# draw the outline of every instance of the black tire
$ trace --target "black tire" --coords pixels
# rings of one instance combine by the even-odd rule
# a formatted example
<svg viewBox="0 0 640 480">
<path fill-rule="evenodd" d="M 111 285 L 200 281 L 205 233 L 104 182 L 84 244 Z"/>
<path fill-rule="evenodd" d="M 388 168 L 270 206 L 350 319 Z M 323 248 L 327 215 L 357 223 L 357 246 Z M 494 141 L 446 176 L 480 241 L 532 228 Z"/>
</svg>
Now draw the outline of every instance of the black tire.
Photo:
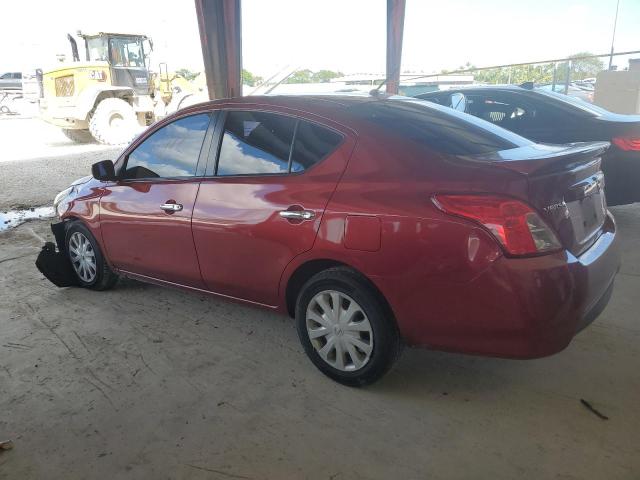
<svg viewBox="0 0 640 480">
<path fill-rule="evenodd" d="M 77 222 L 70 222 L 66 230 L 65 241 L 65 247 L 67 255 L 77 277 L 80 286 L 94 290 L 101 291 L 110 289 L 116 284 L 118 277 L 108 266 L 97 242 L 87 227 L 81 223 Z M 77 233 L 87 239 L 91 246 L 95 259 L 95 274 L 88 282 L 79 275 L 73 259 L 72 248 L 70 244 L 72 241 L 72 236 Z"/>
<path fill-rule="evenodd" d="M 296 320 L 298 335 L 308 357 L 320 371 L 332 379 L 344 385 L 358 387 L 373 383 L 386 374 L 398 358 L 402 349 L 401 338 L 392 314 L 378 292 L 357 272 L 345 267 L 337 267 L 320 272 L 307 281 L 301 290 L 296 303 Z M 311 340 L 307 328 L 307 310 L 314 297 L 320 293 L 327 290 L 339 292 L 353 299 L 362 310 L 371 327 L 373 348 L 365 364 L 360 368 L 353 371 L 346 371 L 336 368 L 325 361 L 319 354 Z"/>
<path fill-rule="evenodd" d="M 95 140 L 92 135 L 88 129 L 62 129 L 63 134 L 69 139 L 75 143 L 82 144 L 93 143 Z"/>
<path fill-rule="evenodd" d="M 89 129 L 95 140 L 102 144 L 111 145 L 116 145 L 125 144 L 131 141 L 137 132 L 137 125 L 136 115 L 131 105 L 122 99 L 116 98 L 105 98 L 99 102 L 93 113 L 89 122 Z"/>
</svg>

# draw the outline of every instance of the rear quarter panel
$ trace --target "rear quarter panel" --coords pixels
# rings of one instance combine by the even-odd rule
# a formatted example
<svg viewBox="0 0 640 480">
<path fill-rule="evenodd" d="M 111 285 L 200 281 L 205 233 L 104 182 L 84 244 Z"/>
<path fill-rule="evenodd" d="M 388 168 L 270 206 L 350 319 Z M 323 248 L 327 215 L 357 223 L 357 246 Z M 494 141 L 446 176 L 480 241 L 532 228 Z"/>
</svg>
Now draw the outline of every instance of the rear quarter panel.
<svg viewBox="0 0 640 480">
<path fill-rule="evenodd" d="M 448 303 L 459 301 L 455 294 L 457 285 L 470 283 L 502 255 L 500 248 L 485 230 L 463 220 L 444 215 L 431 203 L 431 196 L 436 192 L 489 191 L 518 195 L 526 190 L 526 180 L 519 175 L 485 166 L 480 168 L 388 136 L 381 132 L 368 135 L 362 134 L 343 177 L 326 209 L 313 249 L 295 260 L 286 270 L 281 288 L 282 297 L 286 288 L 286 281 L 299 265 L 314 259 L 331 259 L 351 266 L 367 276 L 380 290 L 393 310 L 404 338 L 410 342 L 423 327 L 425 312 L 416 310 L 415 297 L 431 291 L 434 295 L 433 302 L 445 309 Z M 363 248 L 354 248 L 345 237 L 349 219 L 360 216 L 374 218 L 379 222 L 380 238 L 369 241 L 358 239 Z"/>
</svg>

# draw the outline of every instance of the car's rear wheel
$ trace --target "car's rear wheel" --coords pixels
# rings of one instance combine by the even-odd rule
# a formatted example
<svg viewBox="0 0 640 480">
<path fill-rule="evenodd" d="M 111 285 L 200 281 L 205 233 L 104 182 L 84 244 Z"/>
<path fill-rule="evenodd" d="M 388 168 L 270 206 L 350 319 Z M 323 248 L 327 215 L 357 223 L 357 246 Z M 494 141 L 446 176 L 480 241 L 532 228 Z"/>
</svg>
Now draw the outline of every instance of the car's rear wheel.
<svg viewBox="0 0 640 480">
<path fill-rule="evenodd" d="M 335 381 L 351 386 L 362 386 L 375 382 L 389 370 L 398 357 L 401 350 L 400 337 L 395 322 L 378 293 L 355 271 L 340 267 L 320 272 L 309 280 L 301 289 L 296 306 L 296 318 L 298 335 L 308 356 L 317 368 Z"/>
<path fill-rule="evenodd" d="M 66 251 L 74 271 L 78 279 L 79 284 L 83 287 L 95 290 L 106 290 L 112 288 L 117 281 L 118 277 L 109 267 L 106 263 L 98 244 L 89 230 L 82 224 L 78 222 L 73 222 L 66 231 Z"/>
</svg>

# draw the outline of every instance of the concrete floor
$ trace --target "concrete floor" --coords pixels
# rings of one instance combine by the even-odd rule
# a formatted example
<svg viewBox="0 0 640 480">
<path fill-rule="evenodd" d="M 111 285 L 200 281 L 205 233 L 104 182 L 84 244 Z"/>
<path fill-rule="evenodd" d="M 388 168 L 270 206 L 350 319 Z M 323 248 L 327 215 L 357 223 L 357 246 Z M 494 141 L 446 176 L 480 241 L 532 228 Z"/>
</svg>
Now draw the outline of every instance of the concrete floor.
<svg viewBox="0 0 640 480">
<path fill-rule="evenodd" d="M 0 235 L 0 440 L 13 439 L 16 448 L 0 454 L 0 479 L 352 479 L 639 479 L 640 471 L 640 205 L 614 208 L 623 240 L 624 260 L 611 303 L 603 315 L 561 354 L 534 361 L 511 361 L 407 349 L 395 368 L 378 384 L 361 390 L 339 386 L 318 373 L 301 351 L 292 320 L 267 312 L 187 293 L 123 280 L 114 291 L 100 293 L 77 289 L 57 289 L 40 275 L 33 263 L 44 237 L 50 238 L 47 221 L 32 221 Z M 43 178 L 24 182 L 18 163 L 0 162 L 0 206 L 26 203 L 21 198 L 41 200 Z M 46 186 L 55 193 L 85 171 L 70 158 L 71 168 L 49 179 Z M 26 159 L 36 175 L 47 174 L 39 165 L 54 165 L 44 159 Z M 610 419 L 603 421 L 579 403 L 583 397 Z"/>
<path fill-rule="evenodd" d="M 42 238 L 49 235 L 46 221 L 29 222 L 0 236 L 0 437 L 14 440 L 15 450 L 0 453 L 0 479 L 148 478 L 153 479 L 262 478 L 407 478 L 636 479 L 640 477 L 640 327 L 637 313 L 640 309 L 640 207 L 615 209 L 624 240 L 624 263 L 609 309 L 562 353 L 546 359 L 517 362 L 407 349 L 397 366 L 379 383 L 361 391 L 340 386 L 321 376 L 301 352 L 292 320 L 270 313 L 178 291 L 127 281 L 106 293 L 53 287 L 32 265 Z M 584 397 L 611 419 L 603 421 L 579 404 Z"/>
</svg>

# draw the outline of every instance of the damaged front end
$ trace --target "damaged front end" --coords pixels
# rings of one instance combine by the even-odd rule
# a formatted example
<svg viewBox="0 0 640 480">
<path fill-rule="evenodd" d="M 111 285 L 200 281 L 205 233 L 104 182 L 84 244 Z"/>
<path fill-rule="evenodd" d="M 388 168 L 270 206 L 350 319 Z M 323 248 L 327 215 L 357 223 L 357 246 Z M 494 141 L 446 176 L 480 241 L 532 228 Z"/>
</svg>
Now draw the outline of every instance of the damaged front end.
<svg viewBox="0 0 640 480">
<path fill-rule="evenodd" d="M 65 246 L 66 222 L 60 222 L 51 224 L 51 229 L 55 237 L 56 243 L 50 242 L 46 242 L 38 256 L 35 263 L 39 271 L 56 286 L 60 287 L 79 286 L 76 274 L 65 250 Z"/>
</svg>

